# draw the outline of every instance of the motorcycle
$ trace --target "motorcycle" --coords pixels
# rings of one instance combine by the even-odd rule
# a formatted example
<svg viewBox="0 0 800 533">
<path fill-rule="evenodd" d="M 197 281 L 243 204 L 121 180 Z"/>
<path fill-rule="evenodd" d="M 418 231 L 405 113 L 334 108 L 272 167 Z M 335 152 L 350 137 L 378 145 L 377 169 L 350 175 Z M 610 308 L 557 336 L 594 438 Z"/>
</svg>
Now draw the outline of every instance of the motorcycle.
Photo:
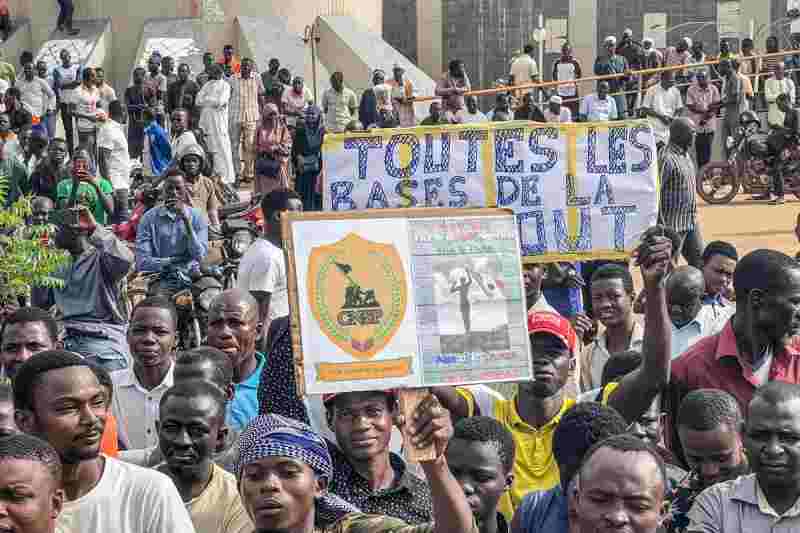
<svg viewBox="0 0 800 533">
<path fill-rule="evenodd" d="M 727 139 L 729 154 L 728 160 L 723 162 L 710 162 L 703 167 L 698 175 L 696 186 L 698 195 L 709 204 L 728 204 L 740 191 L 750 194 L 764 194 L 769 192 L 772 178 L 770 174 L 775 164 L 781 165 L 785 191 L 793 194 L 800 199 L 800 146 L 795 138 L 777 159 L 771 154 L 767 142 L 768 135 L 760 130 L 760 123 L 751 119 L 738 128 L 734 136 Z"/>
</svg>

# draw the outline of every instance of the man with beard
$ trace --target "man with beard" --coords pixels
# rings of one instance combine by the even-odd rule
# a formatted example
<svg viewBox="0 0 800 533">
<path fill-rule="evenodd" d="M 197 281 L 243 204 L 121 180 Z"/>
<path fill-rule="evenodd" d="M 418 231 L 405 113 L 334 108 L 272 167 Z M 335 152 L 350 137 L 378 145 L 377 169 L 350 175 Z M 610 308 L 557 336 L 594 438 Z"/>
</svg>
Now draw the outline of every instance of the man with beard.
<svg viewBox="0 0 800 533">
<path fill-rule="evenodd" d="M 734 287 L 736 294 L 736 312 L 719 333 L 700 340 L 672 363 L 670 384 L 663 398 L 666 413 L 676 414 L 684 396 L 693 390 L 707 388 L 721 389 L 734 396 L 743 410 L 747 407 L 757 388 L 770 381 L 800 382 L 800 339 L 796 336 L 800 331 L 800 265 L 792 258 L 778 251 L 762 249 L 750 253 L 738 262 L 734 275 Z M 679 449 L 677 435 L 672 435 L 673 449 Z"/>
<path fill-rule="evenodd" d="M 24 434 L 17 434 L 0 439 L 0 505 L 3 509 L 2 526 L 4 530 L 19 533 L 56 533 L 56 522 L 64 503 L 64 492 L 61 487 L 62 479 L 62 467 L 60 458 L 52 446 L 38 438 Z"/>
<path fill-rule="evenodd" d="M 687 532 L 743 533 L 768 531 L 775 532 L 792 532 L 800 530 L 800 420 L 800 385 L 778 381 L 772 381 L 759 388 L 750 403 L 744 428 L 744 443 L 753 474 L 716 484 L 698 496 L 688 514 L 689 522 Z"/>
<path fill-rule="evenodd" d="M 88 363 L 79 355 L 69 352 L 55 350 L 38 353 L 22 365 L 14 381 L 14 396 L 17 422 L 21 430 L 47 440 L 59 454 L 63 464 L 63 486 L 67 500 L 58 519 L 58 526 L 63 531 L 73 533 L 92 531 L 114 531 L 120 533 L 169 533 L 194 531 L 190 518 L 176 489 L 168 477 L 160 473 L 127 464 L 100 454 L 100 444 L 108 412 L 107 392 Z"/>
<path fill-rule="evenodd" d="M 489 417 L 473 417 L 460 420 L 454 427 L 454 432 L 446 451 L 446 457 L 450 471 L 460 485 L 466 497 L 479 528 L 479 533 L 509 533 L 510 529 L 507 521 L 498 510 L 499 498 L 509 490 L 513 481 L 513 468 L 515 453 L 515 445 L 512 434 L 499 422 Z"/>
<path fill-rule="evenodd" d="M 678 431 L 686 462 L 692 471 L 672 489 L 670 497 L 671 505 L 669 514 L 663 525 L 667 533 L 685 533 L 689 524 L 688 514 L 695 500 L 702 491 L 718 483 L 734 479 L 741 475 L 745 475 L 749 470 L 741 433 L 743 429 L 743 418 L 736 400 L 730 395 L 722 391 L 713 389 L 702 389 L 691 392 L 681 403 L 677 419 Z"/>
<path fill-rule="evenodd" d="M 188 510 L 197 533 L 252 533 L 252 526 L 237 491 L 236 478 L 212 461 L 214 450 L 224 443 L 227 430 L 225 426 L 225 412 L 226 400 L 224 392 L 209 382 L 196 380 L 183 382 L 167 390 L 161 400 L 159 419 L 156 423 L 159 436 L 159 447 L 165 461 L 155 469 L 172 478 Z"/>
<path fill-rule="evenodd" d="M 154 446 L 158 443 L 155 425 L 158 415 L 158 407 L 161 397 L 174 383 L 174 354 L 177 342 L 177 315 L 174 307 L 169 300 L 159 297 L 149 297 L 138 303 L 132 313 L 127 337 L 133 361 L 132 367 L 112 373 L 115 391 L 113 412 L 119 423 L 119 432 L 122 440 L 132 449 L 140 449 Z"/>
</svg>

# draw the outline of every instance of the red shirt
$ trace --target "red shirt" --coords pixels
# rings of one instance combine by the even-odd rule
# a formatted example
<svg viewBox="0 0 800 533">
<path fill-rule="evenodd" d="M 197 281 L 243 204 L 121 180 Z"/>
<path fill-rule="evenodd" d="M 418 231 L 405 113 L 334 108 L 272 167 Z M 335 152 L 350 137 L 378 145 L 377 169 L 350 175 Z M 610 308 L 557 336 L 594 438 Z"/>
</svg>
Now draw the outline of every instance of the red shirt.
<svg viewBox="0 0 800 533">
<path fill-rule="evenodd" d="M 736 398 L 745 416 L 749 403 L 757 386 L 751 364 L 738 351 L 731 319 L 718 334 L 704 338 L 691 347 L 682 355 L 672 362 L 669 391 L 665 396 L 665 410 L 673 416 L 677 415 L 680 402 L 688 392 L 703 388 L 712 388 L 724 390 Z M 769 373 L 769 381 L 783 381 L 793 383 L 800 383 L 800 337 L 795 337 L 782 351 L 774 354 Z"/>
</svg>

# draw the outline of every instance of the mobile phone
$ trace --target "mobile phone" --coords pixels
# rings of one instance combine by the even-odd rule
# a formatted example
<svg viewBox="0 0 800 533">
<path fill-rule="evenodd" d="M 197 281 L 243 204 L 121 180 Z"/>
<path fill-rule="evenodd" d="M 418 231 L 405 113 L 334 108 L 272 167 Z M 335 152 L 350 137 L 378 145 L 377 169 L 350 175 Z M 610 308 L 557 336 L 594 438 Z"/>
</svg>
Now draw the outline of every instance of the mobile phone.
<svg viewBox="0 0 800 533">
<path fill-rule="evenodd" d="M 80 226 L 80 217 L 81 207 L 71 207 L 73 208 L 66 209 L 64 213 L 64 221 L 65 225 L 70 226 Z"/>
</svg>

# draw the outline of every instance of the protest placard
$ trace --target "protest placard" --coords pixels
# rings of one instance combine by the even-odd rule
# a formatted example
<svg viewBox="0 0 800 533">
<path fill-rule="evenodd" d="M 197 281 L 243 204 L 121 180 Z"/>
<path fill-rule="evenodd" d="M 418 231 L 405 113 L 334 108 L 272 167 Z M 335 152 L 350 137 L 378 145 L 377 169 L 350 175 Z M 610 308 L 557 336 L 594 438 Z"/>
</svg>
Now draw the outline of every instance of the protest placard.
<svg viewBox="0 0 800 533">
<path fill-rule="evenodd" d="M 429 208 L 331 213 L 287 213 L 283 220 L 294 351 L 297 359 L 297 382 L 305 384 L 305 393 L 312 394 L 526 380 L 532 377 L 518 234 L 512 211 L 497 209 L 433 209 Z"/>
<path fill-rule="evenodd" d="M 342 211 L 378 208 L 437 207 L 507 207 L 517 215 L 522 254 L 534 262 L 627 258 L 644 231 L 656 222 L 658 210 L 656 150 L 651 128 L 646 119 L 605 123 L 545 124 L 529 122 L 503 122 L 394 129 L 326 136 L 323 149 L 324 165 L 323 204 L 325 211 Z"/>
</svg>

